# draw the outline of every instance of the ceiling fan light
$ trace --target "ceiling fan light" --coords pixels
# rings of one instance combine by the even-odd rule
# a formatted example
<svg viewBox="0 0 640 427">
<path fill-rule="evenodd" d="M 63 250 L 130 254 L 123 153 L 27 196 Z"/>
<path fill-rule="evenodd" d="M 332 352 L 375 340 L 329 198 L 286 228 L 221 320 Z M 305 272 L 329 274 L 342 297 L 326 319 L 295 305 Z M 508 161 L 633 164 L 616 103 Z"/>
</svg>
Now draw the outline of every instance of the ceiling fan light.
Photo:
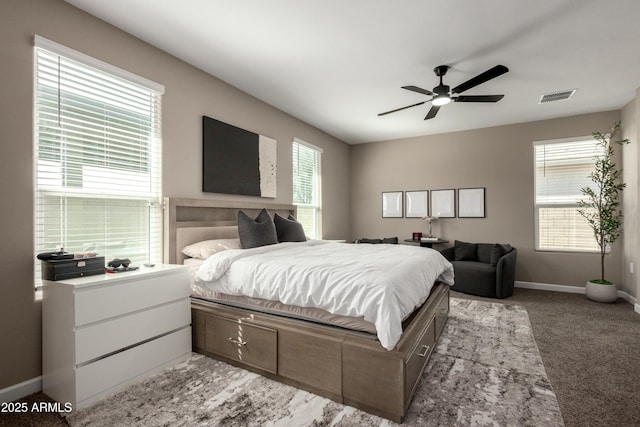
<svg viewBox="0 0 640 427">
<path fill-rule="evenodd" d="M 439 96 L 435 98 L 432 100 L 432 104 L 435 106 L 442 106 L 447 104 L 451 102 L 451 100 L 448 96 L 444 95 L 443 96 Z"/>
</svg>

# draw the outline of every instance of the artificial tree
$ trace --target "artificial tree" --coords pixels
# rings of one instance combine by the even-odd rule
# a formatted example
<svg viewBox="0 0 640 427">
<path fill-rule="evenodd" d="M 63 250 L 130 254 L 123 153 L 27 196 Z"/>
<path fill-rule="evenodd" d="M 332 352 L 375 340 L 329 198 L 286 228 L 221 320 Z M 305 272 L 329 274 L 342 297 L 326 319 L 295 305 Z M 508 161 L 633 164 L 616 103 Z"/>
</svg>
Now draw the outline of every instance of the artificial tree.
<svg viewBox="0 0 640 427">
<path fill-rule="evenodd" d="M 614 285 L 605 279 L 605 256 L 607 248 L 617 240 L 620 235 L 623 218 L 623 214 L 620 208 L 620 192 L 627 186 L 622 180 L 622 169 L 619 169 L 614 161 L 614 150 L 612 146 L 612 142 L 619 145 L 624 145 L 630 143 L 629 139 L 619 139 L 613 140 L 622 127 L 619 120 L 606 134 L 597 131 L 592 133 L 593 137 L 603 149 L 602 153 L 594 157 L 595 163 L 594 170 L 589 176 L 594 185 L 590 187 L 581 188 L 581 192 L 587 198 L 578 202 L 580 208 L 577 212 L 585 218 L 593 231 L 598 245 L 600 254 L 601 274 L 600 279 L 592 280 L 594 283 Z"/>
</svg>

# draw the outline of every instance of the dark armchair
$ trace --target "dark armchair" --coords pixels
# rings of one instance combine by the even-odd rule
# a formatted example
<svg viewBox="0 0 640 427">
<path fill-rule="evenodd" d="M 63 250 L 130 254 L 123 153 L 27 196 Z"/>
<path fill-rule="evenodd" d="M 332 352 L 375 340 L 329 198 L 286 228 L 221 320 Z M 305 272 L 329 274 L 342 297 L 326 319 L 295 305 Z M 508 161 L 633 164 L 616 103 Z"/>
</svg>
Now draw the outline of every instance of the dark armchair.
<svg viewBox="0 0 640 427">
<path fill-rule="evenodd" d="M 454 268 L 455 280 L 452 290 L 479 296 L 495 298 L 505 298 L 513 295 L 517 254 L 517 250 L 509 245 L 502 244 L 470 243 L 455 241 L 455 246 L 440 251 L 442 255 L 451 262 Z"/>
</svg>

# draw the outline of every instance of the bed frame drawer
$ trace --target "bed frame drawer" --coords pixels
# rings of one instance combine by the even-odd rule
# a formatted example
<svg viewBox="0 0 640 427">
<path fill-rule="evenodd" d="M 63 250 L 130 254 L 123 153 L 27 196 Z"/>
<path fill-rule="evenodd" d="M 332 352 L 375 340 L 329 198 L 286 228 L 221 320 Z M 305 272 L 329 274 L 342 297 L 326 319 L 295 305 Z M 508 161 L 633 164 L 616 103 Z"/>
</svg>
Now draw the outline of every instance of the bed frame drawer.
<svg viewBox="0 0 640 427">
<path fill-rule="evenodd" d="M 436 340 L 435 319 L 432 318 L 423 335 L 413 350 L 409 355 L 405 367 L 405 396 L 408 400 L 413 393 L 419 382 L 421 375 L 434 348 Z"/>
<path fill-rule="evenodd" d="M 249 324 L 240 319 L 235 320 L 213 315 L 205 315 L 205 346 L 207 350 L 226 358 L 276 374 L 277 370 L 277 351 L 278 335 L 277 330 Z"/>
</svg>

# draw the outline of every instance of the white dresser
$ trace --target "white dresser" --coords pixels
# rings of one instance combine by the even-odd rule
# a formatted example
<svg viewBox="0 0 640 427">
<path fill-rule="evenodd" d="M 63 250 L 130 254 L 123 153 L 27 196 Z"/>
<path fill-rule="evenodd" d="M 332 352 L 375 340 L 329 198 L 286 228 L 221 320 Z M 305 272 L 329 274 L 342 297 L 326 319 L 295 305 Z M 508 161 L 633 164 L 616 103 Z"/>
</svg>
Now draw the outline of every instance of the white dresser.
<svg viewBox="0 0 640 427">
<path fill-rule="evenodd" d="M 129 272 L 91 276 L 59 281 L 45 281 L 43 295 L 43 392 L 58 402 L 71 403 L 75 409 L 83 408 L 145 377 L 186 359 L 191 356 L 191 337 L 190 290 L 188 268 L 176 265 L 157 265 Z"/>
</svg>

